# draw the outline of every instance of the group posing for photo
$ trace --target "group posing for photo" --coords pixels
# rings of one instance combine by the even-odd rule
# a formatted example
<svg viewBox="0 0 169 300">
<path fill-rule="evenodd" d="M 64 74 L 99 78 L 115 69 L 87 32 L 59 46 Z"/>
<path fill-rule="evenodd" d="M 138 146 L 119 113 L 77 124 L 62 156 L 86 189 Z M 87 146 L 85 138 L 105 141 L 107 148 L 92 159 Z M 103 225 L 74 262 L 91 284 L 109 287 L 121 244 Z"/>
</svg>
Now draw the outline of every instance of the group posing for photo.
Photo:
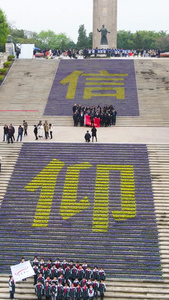
<svg viewBox="0 0 169 300">
<path fill-rule="evenodd" d="M 38 257 L 35 257 L 32 264 L 35 273 L 34 278 L 35 291 L 38 298 L 38 300 L 41 300 L 44 294 L 47 300 L 51 299 L 54 300 L 73 300 L 77 299 L 90 300 L 97 299 L 100 295 L 100 299 L 104 299 L 104 294 L 106 290 L 105 282 L 106 276 L 105 271 L 101 266 L 100 270 L 96 265 L 93 269 L 85 262 L 82 264 L 78 262 L 74 263 L 73 261 L 68 262 L 64 259 L 61 263 L 58 258 L 54 262 L 50 259 L 45 263 L 42 257 L 39 262 Z"/>
<path fill-rule="evenodd" d="M 106 127 L 117 124 L 116 123 L 116 118 L 117 112 L 113 106 L 114 105 L 106 106 L 108 105 L 104 105 L 103 109 L 99 104 L 97 107 L 93 106 L 83 106 L 79 104 L 74 104 L 72 109 L 73 113 L 74 126 L 78 126 L 78 123 L 80 126 L 84 126 L 85 124 L 85 115 L 90 116 L 91 126 L 93 127 L 95 118 L 99 118 L 100 120 L 100 126 L 102 127 Z"/>
</svg>

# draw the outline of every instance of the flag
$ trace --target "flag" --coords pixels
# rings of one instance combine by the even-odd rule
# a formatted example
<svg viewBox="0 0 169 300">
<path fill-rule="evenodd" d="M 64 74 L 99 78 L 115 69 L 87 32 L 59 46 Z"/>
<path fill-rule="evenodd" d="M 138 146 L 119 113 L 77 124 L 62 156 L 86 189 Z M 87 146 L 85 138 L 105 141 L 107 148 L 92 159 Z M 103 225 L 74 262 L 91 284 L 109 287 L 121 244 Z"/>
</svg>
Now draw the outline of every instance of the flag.
<svg viewBox="0 0 169 300">
<path fill-rule="evenodd" d="M 91 126 L 91 120 L 89 115 L 85 115 L 85 120 L 84 124 L 87 126 Z M 94 118 L 94 126 L 96 127 L 100 127 L 100 118 Z"/>
<path fill-rule="evenodd" d="M 26 262 L 15 265 L 10 267 L 11 269 L 12 275 L 14 279 L 15 282 L 20 281 L 23 279 L 28 278 L 26 277 L 30 277 L 34 275 L 35 275 L 34 271 L 30 263 L 30 261 L 26 261 Z"/>
</svg>

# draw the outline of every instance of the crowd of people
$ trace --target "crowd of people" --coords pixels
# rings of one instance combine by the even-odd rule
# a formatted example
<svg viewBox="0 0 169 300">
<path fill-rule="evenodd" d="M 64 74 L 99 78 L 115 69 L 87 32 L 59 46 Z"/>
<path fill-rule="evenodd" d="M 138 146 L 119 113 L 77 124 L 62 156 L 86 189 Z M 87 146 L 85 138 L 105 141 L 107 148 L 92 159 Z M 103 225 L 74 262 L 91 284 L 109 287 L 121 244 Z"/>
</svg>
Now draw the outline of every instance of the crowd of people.
<svg viewBox="0 0 169 300">
<path fill-rule="evenodd" d="M 100 54 L 104 54 L 109 57 L 126 57 L 126 58 L 135 56 L 136 57 L 152 57 L 152 58 L 156 57 L 160 58 L 160 53 L 162 52 L 158 49 L 143 49 L 139 50 L 131 49 L 133 50 L 127 49 L 99 49 L 95 48 L 97 49 L 86 49 L 85 54 L 86 58 L 92 56 L 90 55 L 94 55 L 96 57 Z"/>
<path fill-rule="evenodd" d="M 4 143 L 5 141 L 9 143 L 13 143 L 15 140 L 15 128 L 11 123 L 9 126 L 5 124 L 3 128 L 3 139 Z M 26 136 L 29 134 L 27 132 L 28 128 L 28 124 L 24 119 L 23 121 L 23 126 L 19 125 L 18 130 L 17 137 L 17 141 L 16 139 L 17 143 L 20 139 L 20 143 L 22 141 L 23 133 L 25 137 Z"/>
<path fill-rule="evenodd" d="M 106 127 L 117 124 L 116 123 L 116 118 L 117 112 L 113 106 L 114 105 L 109 105 L 111 106 L 104 105 L 103 109 L 99 104 L 97 107 L 93 106 L 83 106 L 79 104 L 74 104 L 72 109 L 73 113 L 73 116 L 74 126 L 78 126 L 78 124 L 81 126 L 87 125 L 85 123 L 85 115 L 90 116 L 90 117 L 91 126 L 93 127 L 95 118 L 99 118 L 100 120 L 100 126 L 102 127 Z"/>
<path fill-rule="evenodd" d="M 33 55 L 34 53 L 34 57 L 38 56 L 39 52 L 42 56 L 41 57 L 47 58 L 66 57 L 73 58 L 77 59 L 79 56 L 84 58 L 97 57 L 97 55 L 104 54 L 108 57 L 134 57 L 132 56 L 139 57 L 149 57 L 156 58 L 154 57 L 160 58 L 161 50 L 159 49 L 143 49 L 139 50 L 131 49 L 122 49 L 124 48 L 118 49 L 111 49 L 113 48 L 105 49 L 97 49 L 99 48 L 93 49 L 86 48 L 78 50 L 76 49 L 72 49 L 62 50 L 64 51 L 54 49 L 54 50 L 49 49 L 39 50 L 40 51 L 34 50 Z"/>
<path fill-rule="evenodd" d="M 96 265 L 92 270 L 85 260 L 81 265 L 77 260 L 75 264 L 72 259 L 68 262 L 65 258 L 62 262 L 58 258 L 54 261 L 48 259 L 46 263 L 42 257 L 38 260 L 37 256 L 35 256 L 32 263 L 32 267 L 34 271 L 34 281 L 35 291 L 38 300 L 41 300 L 44 295 L 46 300 L 89 300 L 98 299 L 99 295 L 101 300 L 105 299 L 104 298 L 104 294 L 106 290 L 106 286 L 104 282 L 106 278 L 106 274 L 102 266 L 100 269 Z M 9 287 L 10 299 L 14 299 L 15 285 L 14 279 L 11 275 L 9 278 Z M 22 257 L 20 263 L 24 263 L 26 258 Z M 26 278 L 22 280 L 26 282 Z"/>
<path fill-rule="evenodd" d="M 42 139 L 44 136 L 46 140 L 47 139 L 49 138 L 52 139 L 53 137 L 53 125 L 47 121 L 44 122 L 44 124 L 42 124 L 42 121 L 39 121 L 38 125 L 34 125 L 34 131 L 35 139 L 37 140 L 39 139 L 37 138 Z"/>
<path fill-rule="evenodd" d="M 85 262 L 82 264 L 77 261 L 75 263 L 72 261 L 68 262 L 64 259 L 61 263 L 58 258 L 57 260 L 52 262 L 51 258 L 45 263 L 42 257 L 39 262 L 37 257 L 35 257 L 32 265 L 35 273 L 34 278 L 35 291 L 39 300 L 41 300 L 43 295 L 45 295 L 46 299 L 59 300 L 79 300 L 81 299 L 86 300 L 90 300 L 97 299 L 100 294 L 100 299 L 103 299 L 106 288 L 104 281 L 107 277 L 103 268 L 98 269 L 96 265 L 92 271 L 90 266 Z"/>
<path fill-rule="evenodd" d="M 15 141 L 19 142 L 18 141 L 22 142 L 23 135 L 26 136 L 28 135 L 28 122 L 24 120 L 23 123 L 23 125 L 19 125 L 18 128 L 17 133 L 17 137 L 15 140 L 15 128 L 11 123 L 9 126 L 5 124 L 3 128 L 3 142 L 12 143 L 16 142 Z M 53 137 L 53 127 L 51 123 L 49 125 L 47 121 L 45 121 L 43 125 L 42 122 L 43 121 L 39 121 L 38 125 L 34 125 L 34 130 L 35 140 L 42 139 L 44 136 L 45 138 L 46 139 L 52 139 Z"/>
</svg>

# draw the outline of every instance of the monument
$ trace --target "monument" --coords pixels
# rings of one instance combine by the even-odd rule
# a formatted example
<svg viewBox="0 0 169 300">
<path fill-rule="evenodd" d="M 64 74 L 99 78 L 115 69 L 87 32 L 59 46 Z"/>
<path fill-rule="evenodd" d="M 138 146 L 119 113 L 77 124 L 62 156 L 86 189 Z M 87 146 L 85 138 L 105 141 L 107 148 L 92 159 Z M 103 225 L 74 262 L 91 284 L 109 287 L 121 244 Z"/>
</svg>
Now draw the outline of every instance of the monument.
<svg viewBox="0 0 169 300">
<path fill-rule="evenodd" d="M 93 48 L 105 48 L 103 49 L 112 48 L 116 48 L 117 46 L 117 0 L 93 0 Z"/>
<path fill-rule="evenodd" d="M 108 45 L 107 33 L 110 33 L 104 26 L 103 24 L 102 27 L 99 31 L 99 29 L 96 30 L 99 32 L 101 32 L 101 38 L 100 45 Z"/>
</svg>

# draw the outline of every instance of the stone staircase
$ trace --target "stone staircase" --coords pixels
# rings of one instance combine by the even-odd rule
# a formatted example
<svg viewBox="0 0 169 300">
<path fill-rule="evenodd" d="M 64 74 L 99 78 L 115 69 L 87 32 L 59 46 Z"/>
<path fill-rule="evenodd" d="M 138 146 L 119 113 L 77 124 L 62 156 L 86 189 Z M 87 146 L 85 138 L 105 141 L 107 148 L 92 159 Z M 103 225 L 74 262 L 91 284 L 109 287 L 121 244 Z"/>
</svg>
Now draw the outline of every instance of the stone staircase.
<svg viewBox="0 0 169 300">
<path fill-rule="evenodd" d="M 60 222 L 60 230 L 62 233 L 60 237 L 62 241 L 59 247 L 54 244 L 54 250 L 49 238 L 46 240 L 48 245 L 39 250 L 39 245 L 43 240 L 42 236 L 47 229 L 37 227 L 28 234 L 27 231 L 34 208 L 34 200 L 38 198 L 39 193 L 31 195 L 32 208 L 30 207 L 26 218 L 23 226 L 23 210 L 26 209 L 28 201 L 26 194 L 23 197 L 22 187 L 29 183 L 31 178 L 35 177 L 44 166 L 59 153 L 58 145 L 54 143 L 52 148 L 48 144 L 47 146 L 34 144 L 34 150 L 31 154 L 33 161 L 30 165 L 29 154 L 30 152 L 29 143 L 23 145 L 24 149 L 20 149 L 19 145 L 5 145 L 0 143 L 1 155 L 4 162 L 9 160 L 8 158 L 14 156 L 13 165 L 15 165 L 17 154 L 20 150 L 20 155 L 15 167 L 14 173 L 11 178 L 12 168 L 6 170 L 3 174 L 8 174 L 6 184 L 11 177 L 10 183 L 5 198 L 6 205 L 2 205 L 1 224 L 0 229 L 1 233 L 3 229 L 2 218 L 6 221 L 6 227 L 8 227 L 8 219 L 10 219 L 10 226 L 6 231 L 6 244 L 1 234 L 1 244 L 3 243 L 3 253 L 0 252 L 1 267 L 0 270 L 0 299 L 4 299 L 9 298 L 8 289 L 8 277 L 3 273 L 9 273 L 9 265 L 17 262 L 20 256 L 24 255 L 31 260 L 34 254 L 42 255 L 47 258 L 50 253 L 56 253 L 61 258 L 70 258 L 70 247 L 72 241 L 77 248 L 78 256 L 75 247 L 71 257 L 81 259 L 85 256 L 78 246 L 75 239 L 81 240 L 85 229 L 90 233 L 90 226 L 86 224 L 81 229 L 82 216 L 87 220 L 87 214 L 82 215 L 78 222 L 78 213 L 76 216 L 77 223 L 80 227 L 80 236 L 71 220 L 67 224 L 67 229 L 71 238 L 67 246 L 63 247 L 63 239 L 64 225 Z M 105 299 L 121 299 L 126 300 L 131 299 L 168 299 L 169 285 L 169 231 L 168 227 L 169 219 L 169 203 L 168 199 L 169 195 L 169 145 L 154 145 L 147 145 L 147 150 L 154 200 L 155 212 L 158 229 L 159 248 L 162 267 L 162 278 L 155 275 L 153 267 L 155 259 L 158 255 L 153 256 L 153 244 L 151 235 L 155 233 L 151 226 L 147 232 L 151 241 L 146 240 L 146 247 L 143 251 L 147 251 L 149 243 L 151 252 L 149 252 L 151 264 L 152 273 L 145 271 L 144 267 L 145 261 L 140 264 L 143 266 L 144 271 L 139 268 L 137 260 L 133 251 L 133 270 L 140 269 L 132 276 L 132 268 L 130 275 L 125 276 L 125 271 L 122 270 L 123 263 L 120 264 L 120 258 L 114 257 L 112 251 L 112 267 L 114 271 L 108 272 L 106 260 L 110 265 L 110 261 L 105 251 L 104 244 L 101 244 L 101 252 L 104 259 L 100 259 L 99 249 L 98 245 L 93 252 L 88 242 L 87 248 L 90 255 L 86 253 L 86 259 L 91 263 L 102 262 L 108 274 L 111 273 L 106 281 L 107 289 Z M 153 223 L 152 208 L 150 204 L 151 196 L 149 185 L 149 177 L 147 172 L 144 147 L 136 145 L 138 157 L 135 167 L 135 175 L 142 186 L 137 187 L 138 183 L 136 178 L 136 190 L 139 191 L 142 205 L 147 211 L 149 220 L 150 218 Z M 93 145 L 83 145 L 84 150 L 80 149 L 81 155 L 75 151 L 76 146 L 66 144 L 62 146 L 62 157 L 57 157 L 60 161 L 64 160 L 67 166 L 70 158 L 71 163 L 74 163 L 71 147 L 73 147 L 75 156 L 81 161 L 86 162 L 85 152 L 87 152 L 87 147 L 90 147 L 90 156 L 94 156 L 94 149 Z M 16 299 L 36 299 L 33 286 L 32 279 L 29 279 L 25 282 L 17 283 L 16 290 Z M 119 156 L 111 152 L 109 147 L 105 144 L 98 144 L 97 152 L 100 161 L 106 152 L 105 148 L 111 155 L 115 155 L 114 160 L 118 163 Z M 130 160 L 127 164 L 133 164 L 132 157 L 136 156 L 136 151 L 121 144 L 120 156 L 124 159 L 123 152 L 131 152 Z M 14 220 L 19 225 L 15 227 L 19 232 L 20 236 L 24 234 L 26 238 L 27 249 L 24 250 L 22 237 L 17 237 L 16 235 L 12 237 L 9 232 L 10 227 L 14 235 Z M 122 249 L 124 244 L 128 244 L 127 230 L 124 237 L 121 230 L 121 235 L 117 237 L 114 231 L 114 239 L 118 238 L 118 243 Z M 61 188 L 64 180 L 58 177 L 57 184 L 57 202 L 61 197 Z M 114 196 L 119 193 L 118 186 L 115 182 L 118 181 L 118 175 L 115 181 L 110 180 L 113 185 L 113 190 L 110 194 L 114 193 Z M 57 227 L 57 221 L 62 222 L 58 216 L 54 217 L 57 212 L 53 210 L 52 216 L 53 228 Z M 90 187 L 92 196 L 92 187 L 95 181 L 92 181 L 93 173 L 89 174 L 86 184 Z M 111 145 L 116 153 L 119 151 L 117 145 Z M 51 155 L 49 160 L 45 154 L 47 149 Z M 11 195 L 10 190 L 11 185 L 16 187 Z M 38 167 L 37 152 L 40 158 L 40 168 Z M 28 178 L 20 176 L 23 172 L 22 168 Z M 53 232 L 51 226 L 48 225 L 50 234 Z M 80 185 L 82 195 L 80 199 L 84 196 L 82 186 Z M 16 181 L 21 185 L 19 189 L 17 188 Z M 28 242 L 28 238 L 33 239 L 33 243 Z M 70 234 L 69 227 L 72 227 L 72 233 Z M 16 207 L 13 213 L 11 207 Z M 137 233 L 136 228 L 131 231 Z M 38 241 L 36 235 L 39 231 Z M 2 182 L 0 180 L 0 191 Z M 90 192 L 88 196 L 91 201 Z M 76 233 L 75 237 L 73 234 L 74 230 Z M 99 243 L 103 243 L 100 238 Z M 144 214 L 144 210 L 140 211 Z M 5 265 L 3 261 L 5 257 Z M 141 230 L 146 230 L 146 227 Z M 111 226 L 110 217 L 109 220 Z"/>
<path fill-rule="evenodd" d="M 1 170 L 0 175 L 0 204 L 4 196 L 10 179 L 15 165 L 17 160 L 18 156 L 21 146 L 20 144 L 6 145 L 6 143 L 0 143 L 0 155 L 2 158 Z"/>
<path fill-rule="evenodd" d="M 145 299 L 143 300 L 152 299 L 168 299 L 169 287 L 166 285 L 159 283 L 149 283 L 133 281 L 119 281 L 115 280 L 107 279 L 105 283 L 106 283 L 106 288 L 107 290 L 105 294 L 105 299 L 110 299 L 127 300 L 134 299 L 132 300 Z M 35 290 L 33 284 L 33 278 L 28 278 L 26 282 L 20 282 L 16 283 L 15 300 L 32 300 L 37 299 L 35 294 Z M 9 294 L 8 283 L 9 277 L 6 275 L 0 275 L 0 299 L 2 300 L 9 299 Z M 45 299 L 45 297 L 42 298 Z"/>
<path fill-rule="evenodd" d="M 43 116 L 44 111 L 55 74 L 59 64 L 59 60 L 40 60 L 17 60 L 9 74 L 0 89 L 1 106 L 0 117 L 0 124 L 3 125 L 4 123 L 18 125 L 25 119 L 27 120 L 30 125 L 33 125 L 42 119 L 43 120 L 47 119 L 53 124 L 57 126 L 73 126 L 72 117 L 52 116 Z M 140 115 L 139 117 L 121 117 L 117 115 L 117 126 L 169 126 L 168 109 L 169 84 L 168 77 L 169 68 L 168 65 L 168 59 L 140 59 L 134 61 L 136 74 L 138 96 Z"/>
</svg>

